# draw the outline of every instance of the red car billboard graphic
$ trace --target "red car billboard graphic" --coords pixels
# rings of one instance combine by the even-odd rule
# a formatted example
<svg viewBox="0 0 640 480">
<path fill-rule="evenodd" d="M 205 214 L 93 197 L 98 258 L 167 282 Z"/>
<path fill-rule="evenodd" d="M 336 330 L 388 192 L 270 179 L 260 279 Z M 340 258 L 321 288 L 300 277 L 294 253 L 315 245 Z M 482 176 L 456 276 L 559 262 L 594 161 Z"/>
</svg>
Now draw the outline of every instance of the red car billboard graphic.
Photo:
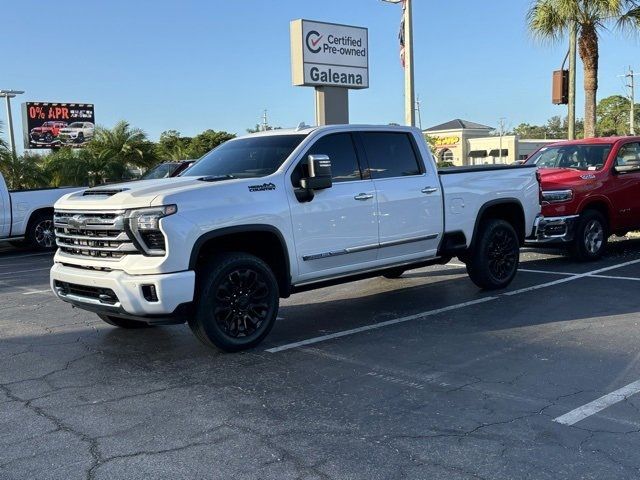
<svg viewBox="0 0 640 480">
<path fill-rule="evenodd" d="M 63 146 L 80 147 L 87 143 L 93 136 L 95 125 L 94 104 L 36 102 L 24 102 L 22 106 L 24 141 L 24 149 L 49 149 Z"/>
</svg>

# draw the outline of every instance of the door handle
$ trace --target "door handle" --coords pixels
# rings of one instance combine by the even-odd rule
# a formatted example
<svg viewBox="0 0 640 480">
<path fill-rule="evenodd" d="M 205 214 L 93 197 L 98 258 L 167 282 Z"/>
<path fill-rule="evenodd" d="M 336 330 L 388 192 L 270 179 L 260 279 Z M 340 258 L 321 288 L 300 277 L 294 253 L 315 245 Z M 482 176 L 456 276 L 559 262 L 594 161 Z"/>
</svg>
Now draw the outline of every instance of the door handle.
<svg viewBox="0 0 640 480">
<path fill-rule="evenodd" d="M 356 200 L 365 201 L 373 198 L 375 196 L 372 194 L 361 193 L 353 197 Z"/>
<path fill-rule="evenodd" d="M 426 187 L 422 189 L 421 192 L 425 194 L 429 194 L 434 193 L 438 191 L 438 188 L 436 187 Z"/>
</svg>

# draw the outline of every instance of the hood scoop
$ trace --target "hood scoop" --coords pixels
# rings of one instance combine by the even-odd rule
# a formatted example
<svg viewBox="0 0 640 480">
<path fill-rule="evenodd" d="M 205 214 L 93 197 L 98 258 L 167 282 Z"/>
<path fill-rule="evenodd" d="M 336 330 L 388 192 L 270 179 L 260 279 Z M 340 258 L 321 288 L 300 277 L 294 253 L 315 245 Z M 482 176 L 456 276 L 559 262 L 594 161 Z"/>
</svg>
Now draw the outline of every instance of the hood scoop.
<svg viewBox="0 0 640 480">
<path fill-rule="evenodd" d="M 105 189 L 88 189 L 83 192 L 83 196 L 112 196 L 118 193 L 129 190 L 128 188 L 109 189 L 103 188 Z"/>
<path fill-rule="evenodd" d="M 227 180 L 237 178 L 232 175 L 211 175 L 207 176 L 199 177 L 198 180 L 208 182 L 213 182 Z"/>
</svg>

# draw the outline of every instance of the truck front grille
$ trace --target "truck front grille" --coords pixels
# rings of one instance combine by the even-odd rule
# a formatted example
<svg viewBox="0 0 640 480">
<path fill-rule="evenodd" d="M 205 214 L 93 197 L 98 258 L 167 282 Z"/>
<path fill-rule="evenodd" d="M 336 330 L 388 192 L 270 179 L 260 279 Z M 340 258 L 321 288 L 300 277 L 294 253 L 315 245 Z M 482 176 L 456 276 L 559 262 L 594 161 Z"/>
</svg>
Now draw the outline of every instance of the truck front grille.
<svg viewBox="0 0 640 480">
<path fill-rule="evenodd" d="M 126 232 L 124 222 L 124 212 L 120 211 L 79 212 L 71 211 L 54 211 L 54 222 L 57 245 L 62 252 L 75 256 L 105 259 L 119 259 L 126 255 L 140 253 Z"/>
</svg>

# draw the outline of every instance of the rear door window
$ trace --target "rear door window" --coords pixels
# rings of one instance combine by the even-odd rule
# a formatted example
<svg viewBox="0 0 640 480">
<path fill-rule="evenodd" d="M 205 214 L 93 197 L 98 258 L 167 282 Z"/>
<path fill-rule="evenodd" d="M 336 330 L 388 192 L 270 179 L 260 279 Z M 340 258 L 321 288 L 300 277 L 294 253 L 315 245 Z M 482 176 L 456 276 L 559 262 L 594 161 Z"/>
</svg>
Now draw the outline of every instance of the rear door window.
<svg viewBox="0 0 640 480">
<path fill-rule="evenodd" d="M 376 179 L 388 178 L 419 175 L 422 173 L 414 147 L 409 134 L 401 132 L 362 132 L 360 134 L 369 165 L 369 174 L 371 178 Z"/>
</svg>

